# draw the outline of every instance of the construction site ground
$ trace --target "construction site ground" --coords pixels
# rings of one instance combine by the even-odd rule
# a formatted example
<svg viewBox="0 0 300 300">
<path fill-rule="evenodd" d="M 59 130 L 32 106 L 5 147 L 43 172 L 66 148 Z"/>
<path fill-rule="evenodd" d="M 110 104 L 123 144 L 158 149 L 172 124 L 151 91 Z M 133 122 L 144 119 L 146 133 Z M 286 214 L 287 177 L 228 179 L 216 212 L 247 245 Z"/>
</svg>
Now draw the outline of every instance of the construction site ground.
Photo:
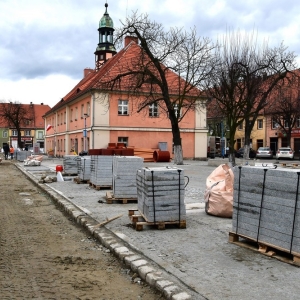
<svg viewBox="0 0 300 300">
<path fill-rule="evenodd" d="M 108 189 L 95 189 L 87 183 L 78 183 L 73 179 L 77 176 L 64 176 L 64 181 L 39 185 L 43 188 L 51 191 L 76 207 L 88 218 L 92 218 L 96 224 L 118 217 L 104 226 L 100 235 L 110 234 L 114 235 L 119 246 L 123 245 L 147 261 L 147 266 L 159 271 L 163 280 L 174 284 L 169 286 L 176 286 L 175 290 L 170 289 L 169 295 L 176 294 L 176 287 L 180 290 L 177 294 L 182 296 L 174 299 L 207 299 L 211 300 L 228 299 L 255 299 L 262 298 L 266 300 L 299 299 L 299 288 L 300 268 L 295 265 L 281 261 L 244 247 L 229 242 L 229 233 L 231 229 L 231 219 L 211 216 L 205 213 L 204 204 L 204 194 L 206 187 L 206 178 L 215 169 L 218 164 L 225 163 L 226 159 L 222 160 L 196 161 L 188 160 L 181 167 L 188 182 L 185 191 L 185 201 L 187 213 L 186 222 L 186 229 L 180 229 L 172 225 L 163 230 L 159 230 L 154 226 L 144 226 L 142 231 L 135 231 L 128 215 L 128 211 L 137 209 L 137 205 L 133 200 L 126 203 L 120 202 L 106 203 L 106 196 Z M 55 175 L 56 166 L 64 164 L 62 159 L 49 159 L 45 157 L 40 166 L 26 166 L 21 162 L 16 162 L 17 167 L 36 182 L 44 174 Z M 145 163 L 144 165 L 149 167 L 166 166 L 175 166 L 171 163 Z M 162 291 L 168 296 L 168 289 L 162 287 Z"/>
</svg>

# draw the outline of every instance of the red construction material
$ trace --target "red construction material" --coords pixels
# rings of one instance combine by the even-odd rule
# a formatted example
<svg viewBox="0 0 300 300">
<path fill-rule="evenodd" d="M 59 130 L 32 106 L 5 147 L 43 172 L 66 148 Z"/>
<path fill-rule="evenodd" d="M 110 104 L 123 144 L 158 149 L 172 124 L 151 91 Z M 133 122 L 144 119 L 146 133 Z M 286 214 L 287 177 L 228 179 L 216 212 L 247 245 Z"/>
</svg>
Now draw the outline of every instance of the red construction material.
<svg viewBox="0 0 300 300">
<path fill-rule="evenodd" d="M 170 152 L 168 151 L 154 151 L 153 154 L 153 158 L 155 162 L 169 162 L 170 160 Z"/>
<path fill-rule="evenodd" d="M 102 153 L 102 149 L 89 149 L 88 151 L 89 155 L 101 155 Z"/>
<path fill-rule="evenodd" d="M 126 149 L 122 149 L 122 155 L 125 156 L 134 156 L 134 149 L 132 148 L 128 148 Z"/>
</svg>

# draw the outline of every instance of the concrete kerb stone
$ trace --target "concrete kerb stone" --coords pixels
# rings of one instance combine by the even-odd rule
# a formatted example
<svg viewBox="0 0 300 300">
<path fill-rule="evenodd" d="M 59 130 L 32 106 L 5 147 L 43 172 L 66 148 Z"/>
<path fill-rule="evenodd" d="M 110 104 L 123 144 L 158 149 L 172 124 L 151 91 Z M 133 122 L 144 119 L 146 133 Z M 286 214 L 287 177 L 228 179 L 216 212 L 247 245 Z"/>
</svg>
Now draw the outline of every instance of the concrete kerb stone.
<svg viewBox="0 0 300 300">
<path fill-rule="evenodd" d="M 119 257 L 124 263 L 124 258 L 127 256 L 134 255 L 134 251 L 133 253 L 131 250 L 124 246 L 120 246 L 122 247 L 115 248 L 114 251 L 118 258 Z"/>
<path fill-rule="evenodd" d="M 171 300 L 188 300 L 192 299 L 190 295 L 185 292 L 180 292 L 180 293 L 173 295 L 172 294 Z"/>
<path fill-rule="evenodd" d="M 155 286 L 157 281 L 162 280 L 163 280 L 162 273 L 163 272 L 156 271 L 155 272 L 147 273 L 146 276 L 145 280 L 149 285 L 154 286 Z"/>
<path fill-rule="evenodd" d="M 158 280 L 155 285 L 158 290 L 162 292 L 164 292 L 165 288 L 169 286 L 173 286 L 174 284 L 173 282 L 166 280 Z"/>
<path fill-rule="evenodd" d="M 132 262 L 138 260 L 142 259 L 143 258 L 139 255 L 135 254 L 131 256 L 127 256 L 124 258 L 124 262 L 127 267 L 130 267 Z"/>
<path fill-rule="evenodd" d="M 179 288 L 179 287 L 175 285 L 170 285 L 172 286 L 168 286 L 163 289 L 163 292 L 165 296 L 169 299 L 175 294 L 183 291 Z"/>
<path fill-rule="evenodd" d="M 139 267 L 147 265 L 149 263 L 144 259 L 139 259 L 141 260 L 136 260 L 131 262 L 131 266 L 130 264 L 132 270 L 137 273 L 138 273 L 138 269 Z"/>
<path fill-rule="evenodd" d="M 17 165 L 15 166 L 28 177 L 36 185 L 49 195 L 48 196 L 70 216 L 73 217 L 76 222 L 84 227 L 105 247 L 111 250 L 115 256 L 120 258 L 124 262 L 126 266 L 130 267 L 132 271 L 139 274 L 139 276 L 151 286 L 157 289 L 163 293 L 167 299 L 178 300 L 186 300 L 191 299 L 190 295 L 185 292 L 181 291 L 179 287 L 172 282 L 163 279 L 162 273 L 149 266 L 149 262 L 144 259 L 133 251 L 119 243 L 114 234 L 110 234 L 106 228 L 93 228 L 98 223 L 96 221 L 70 202 L 62 195 L 54 190 L 46 184 L 38 182 L 35 177 Z"/>
<path fill-rule="evenodd" d="M 138 273 L 141 278 L 145 281 L 146 281 L 146 278 L 149 273 L 153 273 L 157 271 L 158 270 L 156 270 L 153 268 L 147 265 L 143 266 L 139 268 L 138 269 Z"/>
</svg>

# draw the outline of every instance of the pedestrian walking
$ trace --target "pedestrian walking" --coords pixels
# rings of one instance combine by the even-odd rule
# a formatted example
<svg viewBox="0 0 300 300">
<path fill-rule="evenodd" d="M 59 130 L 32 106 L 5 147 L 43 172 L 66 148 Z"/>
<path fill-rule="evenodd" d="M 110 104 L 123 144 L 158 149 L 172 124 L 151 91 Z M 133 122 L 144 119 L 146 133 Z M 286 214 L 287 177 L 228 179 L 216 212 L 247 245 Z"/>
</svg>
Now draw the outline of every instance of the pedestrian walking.
<svg viewBox="0 0 300 300">
<path fill-rule="evenodd" d="M 5 159 L 6 161 L 8 158 L 8 154 L 10 150 L 8 143 L 7 145 L 6 143 L 3 147 Z"/>
<path fill-rule="evenodd" d="M 10 151 L 11 161 L 13 159 L 14 153 L 14 149 L 11 144 L 9 151 Z"/>
</svg>

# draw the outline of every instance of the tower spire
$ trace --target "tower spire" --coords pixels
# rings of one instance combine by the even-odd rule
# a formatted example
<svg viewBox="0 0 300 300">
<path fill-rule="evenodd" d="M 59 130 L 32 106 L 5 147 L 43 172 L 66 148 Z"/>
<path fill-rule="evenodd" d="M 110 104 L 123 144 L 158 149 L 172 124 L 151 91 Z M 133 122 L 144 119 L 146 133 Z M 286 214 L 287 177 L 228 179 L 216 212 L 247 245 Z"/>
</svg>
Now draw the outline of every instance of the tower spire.
<svg viewBox="0 0 300 300">
<path fill-rule="evenodd" d="M 95 64 L 96 70 L 99 70 L 102 65 L 110 58 L 117 53 L 113 43 L 113 39 L 114 25 L 112 20 L 108 13 L 108 5 L 106 0 L 105 7 L 105 12 L 102 18 L 100 19 L 99 24 L 98 33 L 99 31 L 99 42 L 95 52 L 94 51 L 95 57 Z"/>
</svg>

